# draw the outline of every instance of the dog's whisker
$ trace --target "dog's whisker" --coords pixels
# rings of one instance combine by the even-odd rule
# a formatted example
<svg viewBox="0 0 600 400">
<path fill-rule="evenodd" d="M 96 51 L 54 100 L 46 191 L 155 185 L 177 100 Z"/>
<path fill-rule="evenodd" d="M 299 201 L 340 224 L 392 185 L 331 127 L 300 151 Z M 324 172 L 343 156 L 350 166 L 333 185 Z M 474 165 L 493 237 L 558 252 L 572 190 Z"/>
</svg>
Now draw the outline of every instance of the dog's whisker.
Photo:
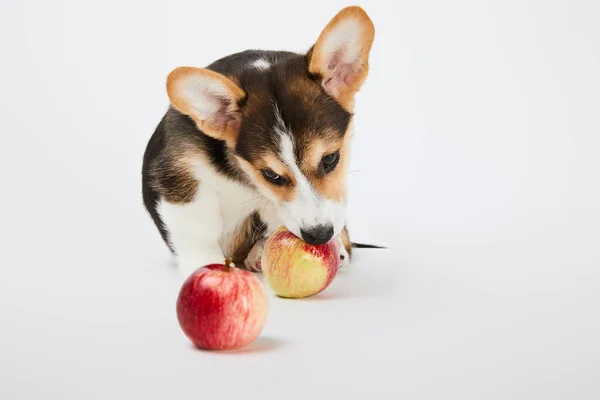
<svg viewBox="0 0 600 400">
<path fill-rule="evenodd" d="M 269 204 L 270 200 L 269 199 L 265 199 L 268 201 L 266 201 L 264 206 L 263 207 L 262 211 L 264 212 L 266 208 Z"/>
<path fill-rule="evenodd" d="M 255 242 L 259 239 L 258 236 L 263 229 L 269 226 L 268 225 L 265 221 L 261 221 L 261 223 L 254 229 L 252 237 L 252 241 Z M 257 209 L 261 209 L 261 212 L 264 212 L 267 206 L 269 205 L 270 201 L 267 197 L 263 197 L 259 202 Z M 264 199 L 264 204 L 263 206 L 262 203 Z M 262 208 L 261 207 L 262 204 Z"/>
<path fill-rule="evenodd" d="M 246 204 L 246 203 L 260 199 L 264 199 L 264 196 L 261 195 L 254 198 L 250 199 L 249 199 L 238 204 L 238 206 L 241 206 Z"/>
<path fill-rule="evenodd" d="M 261 224 L 260 224 L 254 229 L 252 237 L 252 242 L 256 242 L 258 239 L 257 235 L 266 227 L 267 227 L 267 224 L 265 222 L 261 222 Z"/>
</svg>

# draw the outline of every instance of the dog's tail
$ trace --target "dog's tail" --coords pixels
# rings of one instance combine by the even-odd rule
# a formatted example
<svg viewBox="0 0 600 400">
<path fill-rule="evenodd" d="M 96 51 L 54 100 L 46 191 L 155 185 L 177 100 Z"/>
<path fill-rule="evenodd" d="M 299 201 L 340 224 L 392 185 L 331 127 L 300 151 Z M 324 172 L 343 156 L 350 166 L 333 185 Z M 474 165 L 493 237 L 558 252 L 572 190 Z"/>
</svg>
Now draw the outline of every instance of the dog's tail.
<svg viewBox="0 0 600 400">
<path fill-rule="evenodd" d="M 369 244 L 358 243 L 352 242 L 352 247 L 355 248 L 363 248 L 380 249 L 385 249 L 385 247 Z"/>
</svg>

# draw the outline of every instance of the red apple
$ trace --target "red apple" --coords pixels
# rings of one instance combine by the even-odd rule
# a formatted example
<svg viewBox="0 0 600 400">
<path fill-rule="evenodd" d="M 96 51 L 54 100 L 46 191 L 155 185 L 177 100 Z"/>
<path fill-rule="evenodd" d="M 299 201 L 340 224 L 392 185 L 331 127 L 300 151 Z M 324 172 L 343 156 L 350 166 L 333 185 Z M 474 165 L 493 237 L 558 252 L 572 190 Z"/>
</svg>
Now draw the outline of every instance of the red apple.
<svg viewBox="0 0 600 400">
<path fill-rule="evenodd" d="M 268 311 L 268 299 L 266 290 L 262 282 L 250 272 L 237 268 L 230 264 L 230 260 L 226 260 L 224 264 L 211 264 L 200 268 L 190 275 L 181 287 L 176 306 L 178 321 L 185 335 L 199 348 L 211 350 L 229 350 L 244 347 L 256 339 L 262 330 L 266 322 Z"/>
<path fill-rule="evenodd" d="M 321 245 L 310 245 L 299 238 L 285 228 L 280 228 L 271 235 L 265 245 L 261 259 L 262 271 L 267 283 L 278 296 L 289 298 L 301 298 L 310 296 L 320 293 L 328 287 L 335 277 L 338 270 L 340 256 L 339 249 L 336 239 Z"/>
</svg>

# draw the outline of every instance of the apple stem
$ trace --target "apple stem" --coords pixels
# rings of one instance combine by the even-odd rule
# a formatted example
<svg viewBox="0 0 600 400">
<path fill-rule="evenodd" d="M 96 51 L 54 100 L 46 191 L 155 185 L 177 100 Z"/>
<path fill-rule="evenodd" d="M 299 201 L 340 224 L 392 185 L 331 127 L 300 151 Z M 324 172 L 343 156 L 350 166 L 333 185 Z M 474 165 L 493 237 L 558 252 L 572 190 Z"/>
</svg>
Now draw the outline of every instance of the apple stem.
<svg viewBox="0 0 600 400">
<path fill-rule="evenodd" d="M 232 264 L 232 259 L 230 258 L 226 258 L 225 261 L 225 272 L 229 272 L 230 266 L 231 262 Z"/>
</svg>

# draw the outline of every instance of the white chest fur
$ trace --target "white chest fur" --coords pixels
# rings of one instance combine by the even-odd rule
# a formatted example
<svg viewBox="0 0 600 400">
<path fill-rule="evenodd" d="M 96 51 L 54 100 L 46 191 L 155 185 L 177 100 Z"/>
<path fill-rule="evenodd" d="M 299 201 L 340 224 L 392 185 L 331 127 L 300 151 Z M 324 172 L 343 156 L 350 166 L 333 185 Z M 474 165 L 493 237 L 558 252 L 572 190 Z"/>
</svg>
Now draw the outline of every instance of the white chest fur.
<svg viewBox="0 0 600 400">
<path fill-rule="evenodd" d="M 206 161 L 199 158 L 190 161 L 195 177 L 199 182 L 198 188 L 193 201 L 185 204 L 174 204 L 161 199 L 156 207 L 169 234 L 169 240 L 176 254 L 178 264 L 183 273 L 187 275 L 199 267 L 210 263 L 223 262 L 224 254 L 228 252 L 230 243 L 235 231 L 254 210 L 260 210 L 264 221 L 277 226 L 277 219 L 274 212 L 274 207 L 253 188 L 242 185 L 216 173 Z M 275 229 L 269 225 L 269 230 Z"/>
</svg>

